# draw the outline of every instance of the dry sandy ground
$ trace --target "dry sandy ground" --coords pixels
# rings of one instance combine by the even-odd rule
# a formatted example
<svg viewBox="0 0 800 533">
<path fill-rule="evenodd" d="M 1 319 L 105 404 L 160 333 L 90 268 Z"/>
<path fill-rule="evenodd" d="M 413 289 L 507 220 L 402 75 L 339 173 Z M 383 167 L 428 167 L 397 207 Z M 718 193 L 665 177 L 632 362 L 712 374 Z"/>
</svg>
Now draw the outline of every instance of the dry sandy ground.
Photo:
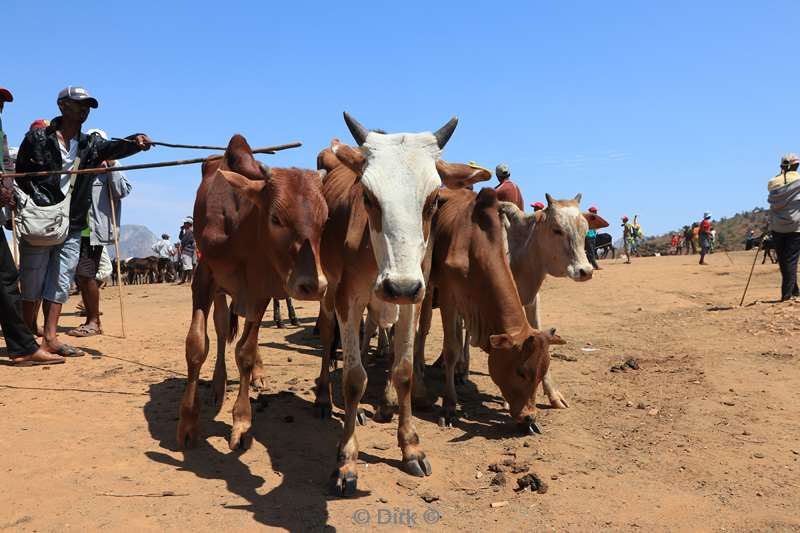
<svg viewBox="0 0 800 533">
<path fill-rule="evenodd" d="M 420 437 L 434 469 L 431 478 L 415 479 L 400 471 L 395 425 L 370 422 L 357 430 L 361 447 L 360 494 L 346 501 L 326 494 L 340 428 L 341 402 L 333 419 L 325 422 L 312 418 L 312 387 L 321 351 L 311 334 L 317 303 L 298 303 L 302 328 L 273 329 L 270 310 L 261 333 L 261 345 L 269 382 L 267 408 L 255 414 L 254 444 L 246 453 L 227 450 L 235 383 L 231 380 L 225 408 L 212 422 L 210 408 L 205 407 L 205 443 L 186 454 L 176 449 L 174 436 L 184 371 L 183 341 L 191 313 L 188 287 L 125 287 L 129 340 L 117 338 L 120 328 L 115 289 L 103 291 L 106 335 L 78 343 L 95 354 L 51 368 L 0 368 L 0 472 L 5 499 L 0 507 L 0 529 L 23 531 L 246 531 L 262 529 L 319 530 L 402 529 L 409 511 L 418 529 L 458 530 L 641 531 L 800 531 L 800 360 L 800 305 L 767 303 L 777 295 L 777 268 L 758 265 L 748 300 L 757 304 L 736 309 L 752 258 L 751 254 L 711 255 L 712 267 L 698 267 L 694 258 L 667 257 L 636 260 L 632 266 L 609 261 L 589 284 L 548 279 L 543 296 L 545 325 L 554 325 L 570 344 L 557 347 L 551 369 L 572 406 L 566 410 L 540 410 L 543 436 L 517 437 L 480 352 L 474 353 L 472 383 L 460 387 L 462 406 L 469 417 L 450 430 L 436 426 L 436 411 L 415 413 Z M 365 407 L 371 413 L 384 379 L 384 363 L 372 361 Z M 546 494 L 514 491 L 526 465 L 549 485 Z M 442 332 L 436 315 L 428 346 L 429 363 L 439 351 Z M 614 374 L 609 367 L 633 356 L 640 369 Z M 492 486 L 491 463 L 501 463 L 507 485 Z M 430 393 L 439 392 L 440 371 L 427 370 Z M 63 325 L 78 325 L 71 302 Z M 229 348 L 229 379 L 237 378 Z M 207 363 L 201 377 L 210 380 L 212 364 Z M 439 497 L 428 504 L 422 495 Z"/>
</svg>

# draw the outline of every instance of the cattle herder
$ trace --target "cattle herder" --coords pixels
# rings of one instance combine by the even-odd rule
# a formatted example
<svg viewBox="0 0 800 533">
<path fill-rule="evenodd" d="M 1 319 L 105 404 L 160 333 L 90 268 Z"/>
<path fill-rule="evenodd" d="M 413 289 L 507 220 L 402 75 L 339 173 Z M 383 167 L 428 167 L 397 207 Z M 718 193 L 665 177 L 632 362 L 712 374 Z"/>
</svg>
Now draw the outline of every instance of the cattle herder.
<svg viewBox="0 0 800 533">
<path fill-rule="evenodd" d="M 503 163 L 497 165 L 495 173 L 500 184 L 495 188 L 498 201 L 505 201 L 513 203 L 522 211 L 524 211 L 524 204 L 521 192 L 518 186 L 510 179 L 511 173 L 507 164 Z"/>
<path fill-rule="evenodd" d="M 769 228 L 772 232 L 774 242 L 778 257 L 782 280 L 781 287 L 781 302 L 800 296 L 800 290 L 797 283 L 797 267 L 800 254 L 800 175 L 797 170 L 800 165 L 800 157 L 795 154 L 788 154 L 782 157 L 780 164 L 780 173 L 768 182 L 768 201 L 770 205 L 770 219 Z"/>
</svg>

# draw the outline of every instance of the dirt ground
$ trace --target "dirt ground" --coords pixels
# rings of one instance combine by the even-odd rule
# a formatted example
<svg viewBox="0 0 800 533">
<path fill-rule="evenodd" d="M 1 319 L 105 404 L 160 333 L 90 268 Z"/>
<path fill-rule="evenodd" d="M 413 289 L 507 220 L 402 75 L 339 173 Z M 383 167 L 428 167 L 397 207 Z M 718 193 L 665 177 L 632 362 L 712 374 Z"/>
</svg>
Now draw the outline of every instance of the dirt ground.
<svg viewBox="0 0 800 533">
<path fill-rule="evenodd" d="M 312 333 L 318 303 L 296 302 L 303 326 L 275 329 L 269 309 L 259 337 L 269 383 L 266 408 L 254 414 L 254 443 L 248 452 L 229 452 L 227 444 L 237 377 L 231 347 L 228 351 L 229 383 L 226 405 L 213 421 L 210 405 L 204 406 L 204 443 L 185 454 L 176 448 L 175 437 L 179 400 L 185 384 L 184 339 L 190 319 L 190 288 L 158 285 L 125 287 L 128 339 L 121 339 L 116 288 L 103 291 L 105 336 L 79 340 L 90 355 L 53 367 L 16 368 L 0 364 L 0 480 L 6 496 L 0 508 L 0 531 L 154 531 L 349 530 L 418 528 L 444 530 L 651 531 L 800 531 L 800 303 L 774 304 L 779 277 L 775 265 L 757 265 L 746 307 L 737 307 L 751 262 L 751 252 L 711 255 L 712 266 L 699 267 L 695 257 L 658 257 L 636 260 L 631 266 L 609 260 L 588 284 L 549 278 L 543 292 L 543 323 L 556 328 L 569 344 L 555 347 L 551 370 L 571 406 L 565 410 L 540 409 L 541 436 L 518 436 L 487 373 L 485 355 L 473 350 L 471 383 L 459 387 L 463 416 L 456 428 L 439 428 L 436 410 L 415 412 L 417 428 L 434 473 L 422 480 L 401 472 L 395 422 L 357 427 L 361 459 L 358 495 L 348 500 L 328 495 L 328 477 L 333 468 L 342 415 L 340 393 L 333 420 L 321 421 L 312 417 L 313 379 L 318 374 L 321 351 Z M 373 359 L 369 367 L 370 383 L 363 407 L 371 414 L 383 385 L 386 363 Z M 547 493 L 514 490 L 526 467 L 547 484 Z M 427 347 L 429 364 L 439 352 L 442 331 L 436 315 Z M 429 367 L 426 377 L 431 395 L 440 393 L 441 372 Z M 635 357 L 640 369 L 611 373 L 610 367 Z M 66 308 L 64 327 L 79 325 L 73 299 Z M 212 357 L 201 374 L 210 381 Z M 207 385 L 200 394 L 211 399 Z"/>
</svg>

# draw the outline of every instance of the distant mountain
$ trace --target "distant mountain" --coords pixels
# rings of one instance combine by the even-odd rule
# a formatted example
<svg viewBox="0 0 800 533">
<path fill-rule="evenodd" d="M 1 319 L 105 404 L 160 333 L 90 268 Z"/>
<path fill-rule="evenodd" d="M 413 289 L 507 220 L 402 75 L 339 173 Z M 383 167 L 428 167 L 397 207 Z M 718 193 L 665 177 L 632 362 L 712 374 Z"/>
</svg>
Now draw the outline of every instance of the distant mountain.
<svg viewBox="0 0 800 533">
<path fill-rule="evenodd" d="M 121 236 L 120 239 L 120 254 L 122 258 L 137 257 L 145 257 L 153 255 L 152 247 L 153 243 L 157 240 L 155 235 L 145 226 L 141 225 L 122 225 L 120 229 Z M 114 257 L 113 244 L 109 250 L 111 256 Z"/>
<path fill-rule="evenodd" d="M 767 228 L 768 222 L 769 210 L 759 207 L 739 213 L 731 217 L 724 217 L 712 222 L 713 226 L 717 229 L 718 240 L 720 248 L 726 250 L 743 250 L 748 233 L 752 229 L 757 237 Z M 670 249 L 672 232 L 663 235 L 647 238 L 640 247 L 643 255 L 654 255 L 657 251 L 665 255 Z M 674 232 L 681 232 L 683 227 L 675 228 Z"/>
</svg>

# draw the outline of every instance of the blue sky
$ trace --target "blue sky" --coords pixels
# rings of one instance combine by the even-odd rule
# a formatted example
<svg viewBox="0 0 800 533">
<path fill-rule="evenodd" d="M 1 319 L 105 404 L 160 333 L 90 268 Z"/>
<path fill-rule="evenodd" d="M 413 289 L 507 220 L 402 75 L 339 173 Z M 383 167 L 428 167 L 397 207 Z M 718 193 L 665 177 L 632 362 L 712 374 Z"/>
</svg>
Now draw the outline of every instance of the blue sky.
<svg viewBox="0 0 800 533">
<path fill-rule="evenodd" d="M 56 116 L 56 93 L 67 84 L 83 85 L 101 101 L 85 127 L 101 127 L 116 137 L 141 131 L 160 141 L 224 145 L 233 133 L 243 133 L 254 147 L 300 140 L 304 148 L 262 158 L 268 165 L 314 167 L 317 152 L 335 136 L 351 140 L 340 114 L 346 109 L 367 126 L 394 131 L 433 130 L 455 114 L 461 121 L 443 156 L 450 161 L 474 160 L 490 168 L 506 161 L 527 202 L 543 200 L 546 191 L 559 198 L 583 192 L 585 205 L 595 204 L 617 232 L 620 216 L 639 214 L 645 233 L 661 233 L 700 218 L 706 209 L 721 217 L 766 203 L 766 180 L 776 173 L 780 154 L 799 150 L 800 42 L 796 2 L 430 2 L 211 2 L 207 1 L 69 2 L 2 0 L 3 75 L 0 84 L 12 90 L 16 100 L 5 108 L 3 123 L 12 145 L 18 144 L 31 120 Z M 200 175 L 198 166 L 130 172 L 134 191 L 123 207 L 123 223 L 146 224 L 154 233 L 175 233 L 181 218 L 191 212 Z M 126 160 L 131 163 L 199 157 L 202 152 L 158 148 Z"/>
</svg>

